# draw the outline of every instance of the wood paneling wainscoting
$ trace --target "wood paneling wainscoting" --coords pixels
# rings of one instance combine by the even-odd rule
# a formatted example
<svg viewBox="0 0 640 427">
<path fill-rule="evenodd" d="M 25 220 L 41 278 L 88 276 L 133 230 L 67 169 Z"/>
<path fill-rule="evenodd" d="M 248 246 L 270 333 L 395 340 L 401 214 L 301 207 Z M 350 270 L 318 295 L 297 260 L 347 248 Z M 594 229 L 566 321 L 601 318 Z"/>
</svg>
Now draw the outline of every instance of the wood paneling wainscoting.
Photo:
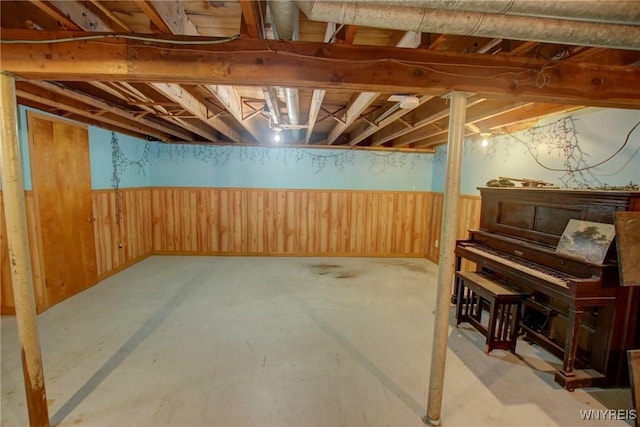
<svg viewBox="0 0 640 427">
<path fill-rule="evenodd" d="M 100 280 L 150 255 L 151 251 L 151 215 L 150 192 L 149 188 L 120 189 L 122 204 L 122 220 L 118 228 L 116 212 L 116 195 L 114 190 L 101 190 L 93 191 L 93 210 L 96 220 L 94 224 L 96 240 L 96 258 L 98 269 L 98 279 Z M 31 191 L 26 191 L 25 194 L 33 276 L 36 304 L 38 314 L 50 307 L 46 285 L 44 281 L 44 270 L 39 226 L 36 220 L 35 200 Z M 0 191 L 0 308 L 1 314 L 15 314 L 4 217 L 2 192 Z"/>
<path fill-rule="evenodd" d="M 233 189 L 208 188 L 138 188 L 120 190 L 122 221 L 117 223 L 116 192 L 112 190 L 93 190 L 93 197 L 98 275 L 101 280 L 152 254 L 198 254 L 286 256 L 378 256 L 425 257 L 437 263 L 442 222 L 443 193 L 415 192 L 316 190 Z M 33 194 L 27 190 L 26 198 L 35 292 L 38 313 L 49 307 L 44 279 L 41 244 L 37 227 Z M 13 314 L 13 301 L 1 192 L 0 190 L 0 305 L 3 314 Z M 476 196 L 461 196 L 458 219 L 458 239 L 466 238 L 468 229 L 478 227 L 480 215 L 480 198 Z"/>
<path fill-rule="evenodd" d="M 465 195 L 461 195 L 459 201 L 459 208 L 457 222 L 457 232 L 456 239 L 468 239 L 468 229 L 476 229 L 479 227 L 481 202 L 480 196 Z M 439 245 L 441 237 L 442 221 L 442 209 L 444 198 L 444 193 L 431 193 L 433 198 L 431 207 L 427 214 L 430 218 L 429 223 L 430 224 L 427 237 L 429 241 L 426 257 L 437 264 L 439 260 Z M 462 268 L 466 270 L 475 268 L 473 264 L 465 260 Z"/>
<path fill-rule="evenodd" d="M 150 255 L 152 249 L 150 188 L 138 188 L 136 189 L 120 189 L 121 219 L 118 224 L 117 205 L 117 195 L 115 190 L 93 190 L 93 205 L 95 221 L 96 253 L 99 281 L 129 266 Z"/>
<path fill-rule="evenodd" d="M 36 219 L 36 206 L 34 196 L 31 191 L 25 191 L 25 203 L 27 218 L 28 233 L 34 290 L 36 302 L 36 307 L 38 312 L 44 311 L 48 306 L 48 297 L 44 281 L 44 277 L 41 242 Z M 2 192 L 0 190 L 0 299 L 0 314 L 15 314 L 15 308 L 13 294 L 6 228 Z"/>
<path fill-rule="evenodd" d="M 314 256 L 386 256 L 425 257 L 425 244 L 429 218 L 424 214 L 431 205 L 432 194 L 424 192 L 385 192 L 363 191 L 181 188 L 152 188 L 151 193 L 153 217 L 153 253 L 190 253 L 213 254 Z"/>
<path fill-rule="evenodd" d="M 443 194 L 423 192 L 308 190 L 237 189 L 205 188 L 151 188 L 153 220 L 153 253 L 319 256 L 376 256 L 425 257 L 437 262 L 442 219 Z M 478 227 L 479 222 L 480 197 L 476 196 L 462 196 L 458 221 L 458 238 L 466 238 L 468 228 Z"/>
</svg>

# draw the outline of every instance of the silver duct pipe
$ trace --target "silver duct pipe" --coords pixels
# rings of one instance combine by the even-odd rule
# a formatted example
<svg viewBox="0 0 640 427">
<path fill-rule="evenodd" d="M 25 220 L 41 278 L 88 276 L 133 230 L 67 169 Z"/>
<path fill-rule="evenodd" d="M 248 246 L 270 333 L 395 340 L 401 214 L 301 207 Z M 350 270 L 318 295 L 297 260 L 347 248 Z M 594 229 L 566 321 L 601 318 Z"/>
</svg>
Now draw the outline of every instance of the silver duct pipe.
<svg viewBox="0 0 640 427">
<path fill-rule="evenodd" d="M 296 3 L 292 1 L 281 1 L 275 0 L 269 2 L 271 20 L 275 38 L 282 40 L 295 40 L 299 37 L 294 38 L 296 29 L 299 25 L 299 12 Z"/>
<path fill-rule="evenodd" d="M 499 14 L 436 9 L 393 6 L 386 4 L 396 2 L 364 2 L 303 1 L 299 0 L 298 5 L 310 20 L 412 31 L 465 35 L 473 35 L 491 38 L 500 38 L 572 45 L 582 45 L 598 47 L 640 50 L 640 25 L 625 25 L 562 19 L 541 18 Z M 638 4 L 630 6 L 634 10 L 638 9 Z M 461 2 L 464 8 L 468 2 Z M 396 4 L 407 4 L 401 1 Z M 616 2 L 600 2 L 608 4 Z M 581 2 L 569 2 L 575 4 Z"/>
<path fill-rule="evenodd" d="M 281 40 L 299 40 L 299 10 L 295 1 L 280 1 L 276 0 L 269 3 L 271 13 L 272 25 L 275 37 Z M 289 123 L 294 126 L 300 125 L 298 89 L 294 88 L 284 88 L 285 98 L 289 119 Z M 300 129 L 296 129 L 290 132 L 293 136 L 294 142 L 298 142 L 301 136 Z"/>
<path fill-rule="evenodd" d="M 530 16 L 604 23 L 611 23 L 635 25 L 640 25 L 640 3 L 636 0 L 574 0 L 552 1 L 530 0 L 399 0 L 375 0 L 378 4 L 388 6 L 437 9 L 456 11 L 465 11 L 512 15 Z"/>
</svg>

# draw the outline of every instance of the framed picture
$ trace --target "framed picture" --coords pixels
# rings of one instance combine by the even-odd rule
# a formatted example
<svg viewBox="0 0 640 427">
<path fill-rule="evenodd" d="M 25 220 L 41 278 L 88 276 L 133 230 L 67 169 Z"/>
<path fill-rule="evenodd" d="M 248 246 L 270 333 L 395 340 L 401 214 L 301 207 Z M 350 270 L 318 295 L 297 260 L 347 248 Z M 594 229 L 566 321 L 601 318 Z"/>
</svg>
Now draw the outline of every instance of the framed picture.
<svg viewBox="0 0 640 427">
<path fill-rule="evenodd" d="M 571 219 L 567 225 L 564 231 L 557 247 L 556 252 L 596 264 L 602 264 L 612 241 L 615 235 L 615 225 L 609 224 L 586 221 Z"/>
</svg>

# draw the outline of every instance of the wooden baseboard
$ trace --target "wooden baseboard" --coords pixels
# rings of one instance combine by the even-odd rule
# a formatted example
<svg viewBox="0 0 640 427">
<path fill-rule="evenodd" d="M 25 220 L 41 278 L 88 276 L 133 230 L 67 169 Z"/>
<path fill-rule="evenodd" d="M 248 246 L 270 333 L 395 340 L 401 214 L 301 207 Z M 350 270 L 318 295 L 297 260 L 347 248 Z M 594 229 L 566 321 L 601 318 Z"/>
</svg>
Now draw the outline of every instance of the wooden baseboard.
<svg viewBox="0 0 640 427">
<path fill-rule="evenodd" d="M 375 258 L 427 258 L 423 255 L 415 254 L 400 254 L 378 253 L 289 253 L 271 252 L 267 253 L 261 252 L 219 252 L 197 251 L 154 251 L 149 255 L 171 256 L 169 255 L 184 256 L 229 256 L 262 257 L 352 257 Z"/>
<path fill-rule="evenodd" d="M 15 316 L 15 307 L 0 307 L 0 315 L 7 316 Z"/>
<path fill-rule="evenodd" d="M 98 279 L 97 283 L 98 283 L 113 275 L 147 258 L 153 254 L 151 251 L 145 254 L 120 265 L 116 268 L 100 275 L 96 278 Z"/>
</svg>

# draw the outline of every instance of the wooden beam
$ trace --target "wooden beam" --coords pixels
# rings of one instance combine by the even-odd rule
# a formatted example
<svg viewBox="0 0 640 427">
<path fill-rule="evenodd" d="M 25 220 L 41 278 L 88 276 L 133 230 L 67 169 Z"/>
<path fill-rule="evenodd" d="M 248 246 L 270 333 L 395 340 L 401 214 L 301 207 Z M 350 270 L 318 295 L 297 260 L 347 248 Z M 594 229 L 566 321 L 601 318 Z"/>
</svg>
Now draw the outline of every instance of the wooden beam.
<svg viewBox="0 0 640 427">
<path fill-rule="evenodd" d="M 491 100 L 480 100 L 473 97 L 469 99 L 466 115 L 466 124 L 471 124 L 476 125 L 476 122 L 486 117 L 494 117 L 506 112 L 521 108 L 524 102 L 515 101 Z M 423 128 L 413 131 L 395 139 L 393 143 L 393 147 L 402 147 L 437 135 L 442 136 L 446 142 L 446 135 L 449 119 L 447 115 L 436 121 L 430 121 L 429 124 L 433 124 L 440 130 L 434 131 Z"/>
<path fill-rule="evenodd" d="M 308 120 L 304 143 L 308 144 L 311 138 L 318 116 L 321 107 L 327 90 L 319 89 L 314 89 L 308 115 Z M 336 29 L 336 23 L 327 23 L 325 30 L 324 41 L 326 43 L 332 43 L 333 35 Z"/>
<path fill-rule="evenodd" d="M 188 35 L 194 36 L 198 35 L 198 30 L 186 14 L 183 2 L 178 0 L 171 1 L 143 0 L 138 2 L 140 6 L 145 12 L 165 34 Z M 258 140 L 260 136 L 259 131 L 253 123 L 243 120 L 241 109 L 240 98 L 235 88 L 227 85 L 205 85 L 206 89 L 220 102 L 226 107 L 231 114 L 251 135 L 254 139 Z"/>
<path fill-rule="evenodd" d="M 318 116 L 326 91 L 317 89 L 313 91 L 313 93 L 309 111 L 308 123 L 304 143 L 309 144 L 310 139 L 312 135 Z"/>
<path fill-rule="evenodd" d="M 211 141 L 217 139 L 217 135 L 211 131 L 209 127 L 205 130 L 186 120 L 180 118 L 168 116 L 169 111 L 162 106 L 156 106 L 155 109 L 147 105 L 139 105 L 140 108 L 150 113 L 177 125 L 186 130 L 200 136 L 206 141 Z M 107 84 L 99 82 L 91 82 L 92 85 L 125 101 L 130 102 L 136 99 L 144 102 L 150 99 L 146 95 L 131 85 L 125 82 L 113 83 L 116 87 L 112 87 Z M 152 87 L 150 90 L 156 91 Z"/>
<path fill-rule="evenodd" d="M 246 33 L 242 32 L 242 34 L 255 39 L 259 39 L 264 38 L 264 27 L 263 18 L 266 14 L 266 6 L 264 2 L 251 0 L 239 0 L 242 11 L 242 19 Z"/>
<path fill-rule="evenodd" d="M 327 138 L 327 144 L 333 144 L 336 140 L 351 124 L 357 120 L 360 116 L 377 98 L 380 94 L 376 92 L 363 92 L 358 95 L 349 105 L 343 117 L 330 132 Z"/>
<path fill-rule="evenodd" d="M 356 25 L 345 25 L 336 35 L 336 42 L 340 43 L 353 44 L 355 38 L 360 27 Z"/>
<path fill-rule="evenodd" d="M 433 98 L 431 95 L 426 95 L 419 98 L 419 103 L 415 108 L 409 109 L 405 109 L 399 108 L 394 112 L 390 114 L 382 120 L 373 125 L 369 125 L 357 133 L 350 137 L 350 145 L 355 145 L 377 132 L 392 124 L 397 120 L 424 104 Z"/>
<path fill-rule="evenodd" d="M 93 9 L 84 2 L 79 1 L 51 0 L 53 1 L 33 2 L 39 7 L 48 13 L 55 19 L 64 21 L 65 26 L 73 24 L 71 28 L 73 30 L 78 29 L 86 31 L 107 32 L 112 31 L 111 23 L 105 20 L 102 15 L 95 13 Z"/>
<path fill-rule="evenodd" d="M 178 84 L 168 83 L 152 83 L 149 85 L 168 98 L 177 103 L 200 120 L 222 133 L 234 142 L 240 142 L 240 134 L 219 118 L 211 115 L 207 107 L 203 104 L 193 95 Z"/>
<path fill-rule="evenodd" d="M 2 62 L 4 70 L 28 79 L 138 81 L 153 81 L 157 82 L 287 86 L 364 91 L 440 94 L 451 89 L 477 93 L 489 98 L 620 108 L 640 108 L 640 68 L 565 62 L 549 65 L 547 61 L 538 58 L 448 53 L 427 50 L 329 44 L 310 42 L 241 39 L 209 45 L 190 45 L 188 51 L 182 45 L 143 43 L 131 40 L 106 39 L 97 41 L 76 41 L 65 43 L 32 43 L 2 44 Z M 2 41 L 30 38 L 45 39 L 60 36 L 69 37 L 67 33 L 2 29 Z"/>
<path fill-rule="evenodd" d="M 503 49 L 500 53 L 501 55 L 518 56 L 522 56 L 540 44 L 539 42 L 531 41 L 526 41 L 512 48 L 508 49 Z M 503 41 L 503 47 L 505 46 L 504 43 L 507 42 L 510 46 L 515 42 L 511 41 Z"/>
<path fill-rule="evenodd" d="M 532 117 L 541 118 L 548 116 L 560 114 L 584 108 L 583 106 L 540 103 L 533 103 L 507 112 L 498 116 L 488 118 L 476 121 L 475 124 L 482 129 L 497 130 L 506 126 L 511 126 L 523 122 L 530 121 Z"/>
<path fill-rule="evenodd" d="M 485 120 L 475 120 L 474 125 L 483 130 L 492 131 L 492 133 L 506 133 L 504 128 L 531 121 L 533 117 L 541 117 L 565 113 L 571 111 L 582 108 L 578 106 L 566 106 L 555 104 L 528 104 L 517 108 L 508 110 L 503 113 L 494 115 L 491 119 Z M 441 132 L 436 132 L 431 135 L 413 143 L 412 148 L 430 148 L 447 142 L 447 135 L 445 130 Z M 469 131 L 466 135 L 472 135 L 478 132 Z M 526 110 L 527 114 L 523 114 Z M 405 144 L 400 146 L 407 146 Z"/>
<path fill-rule="evenodd" d="M 185 11 L 184 4 L 181 0 L 137 0 L 136 2 L 140 8 L 150 19 L 161 32 L 165 34 L 181 34 L 194 36 L 198 35 L 197 27 L 191 21 Z"/>
<path fill-rule="evenodd" d="M 40 344 L 37 327 L 36 310 L 31 265 L 23 177 L 19 149 L 15 84 L 14 78 L 1 72 L 0 77 L 0 93 L 2 94 L 0 102 L 0 177 L 3 183 L 4 209 L 11 276 L 17 327 L 21 353 L 29 422 L 31 427 L 49 427 L 49 419 L 45 383 Z"/>
<path fill-rule="evenodd" d="M 109 9 L 100 2 L 100 0 L 90 0 L 92 5 L 98 9 L 104 14 L 118 27 L 126 32 L 132 32 L 131 28 Z"/>
<path fill-rule="evenodd" d="M 97 114 L 91 110 L 91 106 L 97 107 L 95 103 L 88 104 L 78 99 L 81 97 L 73 98 L 69 98 L 67 94 L 60 88 L 55 90 L 55 85 L 46 83 L 38 85 L 32 85 L 28 82 L 17 82 L 17 88 L 16 92 L 19 98 L 30 100 L 49 107 L 70 112 L 83 117 L 94 119 L 107 127 L 110 125 L 118 126 L 145 136 L 148 135 L 153 136 L 161 140 L 166 141 L 170 139 L 168 134 L 160 131 L 156 128 L 141 124 L 149 121 L 145 119 L 135 119 L 131 113 L 124 120 L 121 115 L 114 116 L 111 108 L 102 111 L 108 111 L 112 114 Z"/>
<path fill-rule="evenodd" d="M 450 111 L 448 98 L 439 97 L 430 101 L 412 111 L 408 116 L 410 126 L 408 127 L 404 122 L 394 123 L 376 134 L 372 137 L 371 146 L 378 146 L 387 142 L 408 134 L 448 116 Z M 467 101 L 467 107 L 474 105 L 479 102 L 483 102 L 485 100 L 478 96 L 471 96 Z"/>
<path fill-rule="evenodd" d="M 77 2 L 65 1 L 51 1 L 47 2 L 35 2 L 39 7 L 55 19 L 64 20 L 64 25 L 69 26 L 75 29 L 83 29 L 87 31 L 113 31 L 109 24 L 104 22 L 87 7 Z M 43 105 L 53 108 L 62 107 L 62 104 L 52 99 L 47 100 L 41 99 L 34 99 L 22 93 L 22 98 Z M 107 123 L 111 126 L 116 126 L 120 129 L 136 132 L 141 132 L 130 125 L 113 122 Z M 83 117 L 98 121 L 95 117 L 85 115 L 88 112 L 82 112 L 77 110 L 69 111 Z M 190 136 L 182 132 L 178 131 L 184 140 L 190 140 Z M 166 135 L 163 136 L 153 132 L 151 134 L 163 140 L 167 139 Z M 168 3 L 160 5 L 161 10 L 165 10 L 171 5 Z M 102 10 L 105 7 L 96 2 Z M 148 7 L 150 11 L 153 6 L 149 3 Z M 117 18 L 114 22 L 118 22 Z"/>
<path fill-rule="evenodd" d="M 256 141 L 260 141 L 261 137 L 260 131 L 255 122 L 250 119 L 243 118 L 242 113 L 242 107 L 240 97 L 235 87 L 226 85 L 205 85 L 205 87 L 249 133 Z"/>
<path fill-rule="evenodd" d="M 64 29 L 71 31 L 83 30 L 83 28 L 75 22 L 57 7 L 50 1 L 31 0 L 31 3 L 37 7 L 59 23 Z"/>
<path fill-rule="evenodd" d="M 71 98 L 104 111 L 107 111 L 135 123 L 139 123 L 149 129 L 155 130 L 155 132 L 146 132 L 149 134 L 157 137 L 161 139 L 166 139 L 161 135 L 171 135 L 178 139 L 186 141 L 192 139 L 191 135 L 177 128 L 170 127 L 163 124 L 143 117 L 139 117 L 137 114 L 109 104 L 95 98 L 61 86 L 47 82 L 37 81 L 30 82 L 30 84 L 50 91 L 56 94 Z M 18 82 L 19 89 L 22 82 Z"/>
<path fill-rule="evenodd" d="M 240 0 L 242 12 L 242 17 L 241 34 L 257 39 L 261 39 L 265 38 L 265 34 L 264 19 L 266 15 L 266 2 L 262 1 Z M 278 100 L 275 88 L 268 85 L 263 85 L 262 90 L 266 105 L 267 105 L 270 117 L 270 123 L 279 124 L 282 122 L 280 115 Z"/>
<path fill-rule="evenodd" d="M 330 132 L 327 138 L 328 144 L 332 144 L 354 121 L 358 119 L 363 112 L 376 100 L 380 93 L 376 92 L 363 92 L 358 95 L 349 106 L 344 116 L 342 123 L 338 123 Z M 421 38 L 415 38 L 416 32 L 406 32 L 404 36 L 398 41 L 397 46 L 403 48 L 418 47 Z"/>
</svg>

